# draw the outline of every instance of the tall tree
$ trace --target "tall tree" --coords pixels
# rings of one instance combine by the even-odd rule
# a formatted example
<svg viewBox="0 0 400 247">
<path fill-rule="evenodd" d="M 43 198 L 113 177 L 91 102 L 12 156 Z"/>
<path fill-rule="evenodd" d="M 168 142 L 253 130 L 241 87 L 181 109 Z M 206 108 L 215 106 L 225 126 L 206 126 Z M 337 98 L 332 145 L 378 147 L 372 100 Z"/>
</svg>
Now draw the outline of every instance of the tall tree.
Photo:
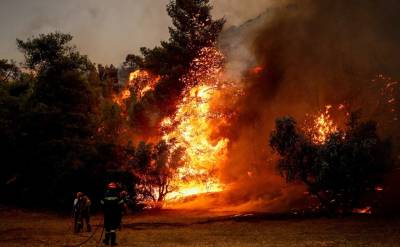
<svg viewBox="0 0 400 247">
<path fill-rule="evenodd" d="M 153 49 L 143 48 L 141 50 L 144 56 L 144 67 L 151 70 L 157 75 L 174 77 L 177 73 L 180 75 L 187 72 L 190 64 L 202 48 L 214 46 L 225 22 L 224 19 L 213 20 L 210 11 L 213 9 L 208 0 L 172 0 L 167 6 L 167 11 L 172 20 L 173 26 L 169 28 L 170 37 L 167 42 L 161 42 L 161 46 Z"/>
<path fill-rule="evenodd" d="M 213 20 L 211 13 L 212 7 L 208 0 L 171 0 L 167 7 L 167 11 L 172 20 L 173 26 L 169 28 L 170 37 L 168 41 L 161 42 L 161 45 L 152 49 L 146 48 L 141 48 L 143 60 L 135 58 L 135 60 L 141 68 L 161 77 L 159 82 L 153 92 L 149 92 L 138 102 L 134 102 L 131 113 L 131 119 L 134 125 L 141 125 L 139 127 L 151 129 L 155 127 L 164 116 L 174 112 L 178 101 L 185 86 L 181 76 L 187 74 L 191 63 L 199 54 L 204 47 L 214 46 L 225 22 L 224 19 Z M 144 115 L 153 120 L 143 122 Z"/>
</svg>

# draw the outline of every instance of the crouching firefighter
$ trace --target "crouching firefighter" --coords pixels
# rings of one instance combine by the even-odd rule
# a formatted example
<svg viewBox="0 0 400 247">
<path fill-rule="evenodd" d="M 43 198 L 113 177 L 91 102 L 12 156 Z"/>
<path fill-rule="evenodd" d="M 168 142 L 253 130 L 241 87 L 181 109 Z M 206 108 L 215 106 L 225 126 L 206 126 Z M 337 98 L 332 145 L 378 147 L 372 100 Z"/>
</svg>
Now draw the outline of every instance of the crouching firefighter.
<svg viewBox="0 0 400 247">
<path fill-rule="evenodd" d="M 90 210 L 91 202 L 88 196 L 87 196 L 82 192 L 77 192 L 75 200 L 74 198 L 73 209 L 74 225 L 74 229 L 75 233 L 79 233 L 83 228 L 84 221 L 85 221 L 87 230 L 89 232 L 91 231 L 90 218 Z"/>
<path fill-rule="evenodd" d="M 102 206 L 103 204 L 104 219 L 105 237 L 103 241 L 104 244 L 109 245 L 111 239 L 111 246 L 117 245 L 116 240 L 116 231 L 119 227 L 121 222 L 121 217 L 123 206 L 123 200 L 119 196 L 117 189 L 117 184 L 113 182 L 108 184 L 106 193 L 104 197 L 101 201 Z"/>
</svg>

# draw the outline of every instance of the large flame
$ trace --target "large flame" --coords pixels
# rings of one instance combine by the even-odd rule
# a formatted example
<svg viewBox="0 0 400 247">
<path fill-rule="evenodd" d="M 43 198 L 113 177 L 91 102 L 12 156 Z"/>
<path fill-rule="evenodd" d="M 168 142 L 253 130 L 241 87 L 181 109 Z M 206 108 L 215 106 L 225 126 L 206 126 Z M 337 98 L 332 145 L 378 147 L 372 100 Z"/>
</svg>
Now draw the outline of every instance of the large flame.
<svg viewBox="0 0 400 247">
<path fill-rule="evenodd" d="M 167 200 L 174 200 L 188 196 L 205 193 L 222 191 L 224 187 L 220 182 L 218 178 L 218 170 L 219 164 L 225 160 L 227 149 L 228 139 L 224 138 L 211 138 L 213 131 L 223 120 L 217 121 L 212 117 L 218 114 L 211 110 L 211 101 L 217 95 L 220 88 L 220 83 L 219 79 L 223 57 L 216 48 L 204 48 L 200 54 L 199 58 L 195 59 L 192 65 L 189 73 L 183 80 L 188 87 L 175 115 L 164 119 L 162 123 L 162 128 L 166 130 L 163 139 L 167 141 L 175 140 L 176 146 L 182 147 L 186 150 L 184 156 L 185 166 L 178 168 L 177 173 L 172 182 L 172 184 L 177 190 L 167 195 Z"/>
</svg>

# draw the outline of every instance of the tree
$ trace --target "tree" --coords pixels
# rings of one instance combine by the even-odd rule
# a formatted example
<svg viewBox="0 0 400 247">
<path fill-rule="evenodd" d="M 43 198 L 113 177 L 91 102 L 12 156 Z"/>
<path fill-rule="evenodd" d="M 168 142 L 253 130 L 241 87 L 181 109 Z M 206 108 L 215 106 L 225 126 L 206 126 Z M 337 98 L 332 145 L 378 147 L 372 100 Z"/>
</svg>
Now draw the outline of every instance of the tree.
<svg viewBox="0 0 400 247">
<path fill-rule="evenodd" d="M 139 143 L 135 155 L 136 163 L 133 170 L 138 178 L 137 190 L 141 200 L 147 202 L 151 201 L 156 206 L 160 206 L 168 193 L 172 192 L 175 188 L 170 184 L 176 173 L 178 168 L 183 165 L 183 151 L 180 147 L 175 147 L 173 143 L 168 143 L 164 141 L 160 141 L 157 145 L 147 144 L 143 142 Z"/>
<path fill-rule="evenodd" d="M 97 66 L 98 72 L 98 73 L 102 88 L 102 94 L 104 97 L 111 98 L 112 95 L 119 90 L 118 81 L 118 69 L 112 65 L 106 66 L 100 64 Z"/>
<path fill-rule="evenodd" d="M 186 86 L 181 78 L 188 73 L 191 63 L 204 47 L 209 47 L 214 46 L 225 22 L 224 19 L 213 20 L 210 12 L 212 8 L 208 0 L 172 0 L 167 6 L 167 12 L 172 19 L 173 27 L 169 28 L 170 37 L 168 41 L 161 42 L 161 45 L 152 49 L 146 48 L 141 48 L 141 52 L 143 56 L 143 61 L 135 57 L 130 57 L 143 69 L 160 76 L 160 80 L 156 86 L 153 93 L 148 93 L 139 102 L 134 102 L 135 106 L 129 107 L 133 109 L 130 119 L 134 125 L 143 121 L 143 115 L 152 115 L 152 119 L 157 115 L 159 121 L 152 121 L 158 123 L 166 115 L 172 114 L 176 109 L 176 105 L 181 96 L 182 92 Z M 146 121 L 138 126 L 142 131 L 156 126 L 151 126 L 150 122 Z"/>
<path fill-rule="evenodd" d="M 214 45 L 225 22 L 225 19 L 213 20 L 210 13 L 212 7 L 209 3 L 209 0 L 172 0 L 167 6 L 168 15 L 172 18 L 173 27 L 169 28 L 170 37 L 168 42 L 162 42 L 160 46 L 153 49 L 143 48 L 141 50 L 144 57 L 144 67 L 161 76 L 174 76 L 176 73 L 181 74 L 186 72 L 191 62 L 198 54 L 201 49 L 205 47 L 210 47 Z"/>
<path fill-rule="evenodd" d="M 11 183 L 16 179 L 17 161 L 19 156 L 15 152 L 18 148 L 19 138 L 21 134 L 20 127 L 21 117 L 24 112 L 26 102 L 30 95 L 32 87 L 28 80 L 29 76 L 25 74 L 21 74 L 17 76 L 10 75 L 9 68 L 16 66 L 12 63 L 5 66 L 8 67 L 3 75 L 6 83 L 0 83 L 0 155 L 2 160 L 0 180 L 1 181 L 0 190 L 4 189 L 2 185 Z M 11 71 L 17 71 L 20 69 L 16 68 Z M 0 60 L 1 61 L 8 61 L 6 60 Z"/>
<path fill-rule="evenodd" d="M 50 69 L 56 66 L 62 65 L 66 68 L 73 70 L 79 70 L 82 72 L 89 71 L 93 65 L 86 56 L 82 56 L 76 49 L 76 47 L 69 44 L 73 38 L 72 35 L 55 32 L 56 33 L 41 34 L 37 37 L 28 38 L 27 41 L 17 39 L 17 46 L 24 55 L 25 57 L 25 63 L 28 68 L 35 70 L 39 73 L 45 72 L 44 70 Z"/>
<path fill-rule="evenodd" d="M 49 33 L 23 40 L 17 40 L 18 49 L 23 52 L 26 60 L 25 65 L 30 73 L 22 73 L 12 61 L 0 60 L 1 79 L 8 83 L 0 83 L 0 154 L 2 158 L 0 181 L 0 196 L 2 203 L 9 202 L 16 203 L 20 205 L 65 208 L 69 209 L 71 197 L 74 192 L 83 190 L 91 196 L 94 202 L 102 196 L 105 184 L 109 181 L 120 181 L 125 189 L 129 189 L 131 194 L 135 192 L 136 177 L 132 173 L 132 166 L 134 162 L 134 149 L 121 143 L 119 139 L 125 123 L 120 114 L 121 109 L 111 101 L 118 79 L 118 72 L 115 67 L 98 65 L 98 71 L 87 57 L 79 53 L 74 46 L 70 46 L 73 37 L 69 34 Z"/>
<path fill-rule="evenodd" d="M 4 83 L 6 82 L 13 81 L 17 80 L 17 79 L 20 74 L 21 73 L 19 68 L 16 65 L 14 61 L 10 61 L 10 62 L 6 59 L 0 59 L 0 83 Z"/>
<path fill-rule="evenodd" d="M 93 91 L 88 80 L 89 75 L 94 67 L 87 57 L 79 54 L 74 47 L 69 45 L 73 36 L 56 32 L 31 38 L 26 41 L 17 40 L 18 48 L 23 52 L 26 59 L 26 66 L 35 71 L 36 77 L 29 97 L 18 123 L 20 135 L 17 145 L 17 161 L 20 165 L 17 174 L 16 186 L 19 187 L 19 196 L 37 205 L 50 203 L 36 196 L 38 192 L 47 193 L 49 197 L 55 199 L 49 202 L 53 205 L 66 202 L 69 190 L 77 180 L 67 179 L 78 171 L 81 175 L 86 174 L 95 159 L 96 153 L 94 138 L 96 134 L 96 102 Z"/>
<path fill-rule="evenodd" d="M 131 72 L 141 68 L 143 67 L 143 58 L 140 56 L 132 54 L 128 54 L 123 64 L 124 67 Z"/>
<path fill-rule="evenodd" d="M 381 140 L 377 133 L 377 124 L 371 121 L 361 122 L 356 114 L 352 114 L 345 130 L 334 133 L 322 144 L 315 144 L 307 134 L 297 128 L 295 120 L 289 116 L 276 120 L 276 128 L 270 135 L 270 146 L 281 157 L 278 163 L 279 170 L 288 182 L 301 181 L 307 186 L 310 194 L 317 196 L 321 203 L 322 207 L 330 212 L 350 212 L 355 208 L 360 207 L 361 198 L 367 191 L 374 191 L 375 186 L 382 181 L 383 174 L 391 162 L 390 142 Z"/>
</svg>

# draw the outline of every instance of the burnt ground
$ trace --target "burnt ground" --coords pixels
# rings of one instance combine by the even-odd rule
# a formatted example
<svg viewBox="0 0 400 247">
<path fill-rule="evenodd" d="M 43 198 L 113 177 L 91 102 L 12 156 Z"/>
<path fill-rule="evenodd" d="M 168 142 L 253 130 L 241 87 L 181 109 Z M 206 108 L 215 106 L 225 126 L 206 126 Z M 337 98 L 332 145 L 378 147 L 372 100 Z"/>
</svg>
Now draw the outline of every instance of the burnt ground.
<svg viewBox="0 0 400 247">
<path fill-rule="evenodd" d="M 359 246 L 400 246 L 400 219 L 379 217 L 371 215 L 352 216 L 338 219 L 316 218 L 271 214 L 255 214 L 213 213 L 201 211 L 170 211 L 148 212 L 124 217 L 122 230 L 118 234 L 119 246 L 226 246 L 232 247 L 239 246 Z M 52 213 L 48 213 L 6 208 L 0 208 L 0 246 L 76 246 L 92 235 L 88 233 L 72 234 L 72 218 Z M 94 236 L 84 246 L 96 246 L 102 232 L 101 221 L 101 215 L 97 215 L 92 218 Z M 99 246 L 103 246 L 100 242 Z"/>
</svg>

